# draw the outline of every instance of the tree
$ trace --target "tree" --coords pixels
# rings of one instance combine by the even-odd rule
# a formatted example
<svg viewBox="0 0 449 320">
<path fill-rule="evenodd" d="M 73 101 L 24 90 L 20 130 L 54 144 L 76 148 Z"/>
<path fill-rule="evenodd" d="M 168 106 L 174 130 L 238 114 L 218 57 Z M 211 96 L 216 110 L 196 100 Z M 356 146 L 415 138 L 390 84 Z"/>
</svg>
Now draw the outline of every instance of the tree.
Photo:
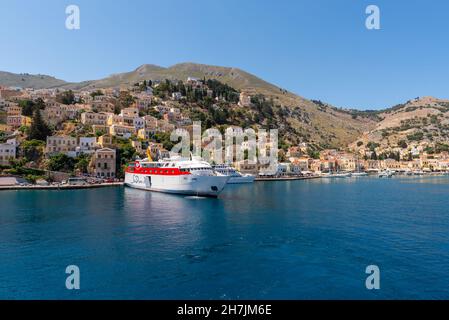
<svg viewBox="0 0 449 320">
<path fill-rule="evenodd" d="M 51 131 L 50 129 L 43 120 L 41 116 L 40 110 L 39 109 L 34 111 L 34 113 L 32 123 L 29 131 L 28 140 L 40 140 L 45 141 L 47 136 L 51 135 Z"/>
<path fill-rule="evenodd" d="M 313 159 L 318 159 L 320 158 L 320 154 L 319 151 L 314 150 L 311 148 L 307 148 L 307 154 Z"/>
<path fill-rule="evenodd" d="M 45 144 L 43 141 L 37 140 L 32 140 L 28 141 L 24 141 L 20 146 L 23 156 L 27 161 L 39 161 L 42 157 Z"/>
<path fill-rule="evenodd" d="M 101 90 L 97 90 L 95 91 L 90 94 L 92 98 L 95 98 L 97 96 L 103 96 L 103 92 Z"/>
<path fill-rule="evenodd" d="M 89 157 L 86 155 L 85 154 L 81 154 L 80 156 L 75 159 L 76 163 L 75 165 L 75 169 L 77 169 L 81 172 L 83 173 L 87 173 L 90 160 L 89 162 Z"/>
<path fill-rule="evenodd" d="M 401 140 L 398 142 L 398 146 L 402 148 L 402 149 L 406 149 L 408 146 L 405 140 Z"/>
<path fill-rule="evenodd" d="M 75 102 L 75 96 L 72 90 L 68 90 L 70 91 L 65 91 L 62 93 L 61 93 L 56 96 L 56 101 L 60 103 L 68 105 L 76 103 Z"/>
<path fill-rule="evenodd" d="M 35 108 L 35 104 L 33 101 L 29 100 L 21 100 L 20 102 L 19 100 L 19 105 L 22 109 L 22 115 L 30 117 L 34 115 L 33 114 Z"/>
<path fill-rule="evenodd" d="M 48 164 L 48 169 L 52 171 L 57 171 L 70 172 L 74 170 L 75 164 L 75 160 L 62 153 L 58 153 L 58 154 L 50 156 L 50 158 Z"/>
<path fill-rule="evenodd" d="M 117 177 L 120 178 L 124 177 L 124 172 L 123 168 L 128 162 L 132 161 L 136 154 L 137 154 L 136 149 L 132 147 L 131 143 L 126 143 L 118 148 L 117 151 L 116 163 L 117 171 Z"/>
<path fill-rule="evenodd" d="M 124 108 L 127 108 L 131 106 L 134 102 L 134 97 L 129 94 L 129 92 L 128 92 L 122 91 L 124 92 L 120 92 L 118 102 L 120 110 Z"/>
</svg>

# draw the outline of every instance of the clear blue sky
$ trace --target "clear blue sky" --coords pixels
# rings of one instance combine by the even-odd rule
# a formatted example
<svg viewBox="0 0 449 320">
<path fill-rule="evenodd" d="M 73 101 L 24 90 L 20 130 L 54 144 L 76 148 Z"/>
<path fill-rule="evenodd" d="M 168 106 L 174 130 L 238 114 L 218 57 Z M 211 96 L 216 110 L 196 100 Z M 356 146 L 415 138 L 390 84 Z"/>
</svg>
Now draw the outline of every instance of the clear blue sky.
<svg viewBox="0 0 449 320">
<path fill-rule="evenodd" d="M 449 2 L 444 0 L 371 0 L 279 0 L 275 1 L 245 0 L 160 0 L 156 1 L 50 0 L 31 1 L 17 0 L 0 0 L 0 71 L 49 74 L 68 81 L 77 81 L 101 78 L 113 73 L 129 71 L 145 63 L 167 66 L 182 62 L 191 62 L 238 67 L 307 98 L 320 99 L 337 106 L 365 109 L 387 107 L 418 96 L 431 95 L 449 99 Z M 65 7 L 70 4 L 78 4 L 81 12 L 81 30 L 71 32 L 65 28 Z M 379 5 L 381 12 L 381 31 L 365 29 L 365 7 L 370 4 Z"/>
</svg>

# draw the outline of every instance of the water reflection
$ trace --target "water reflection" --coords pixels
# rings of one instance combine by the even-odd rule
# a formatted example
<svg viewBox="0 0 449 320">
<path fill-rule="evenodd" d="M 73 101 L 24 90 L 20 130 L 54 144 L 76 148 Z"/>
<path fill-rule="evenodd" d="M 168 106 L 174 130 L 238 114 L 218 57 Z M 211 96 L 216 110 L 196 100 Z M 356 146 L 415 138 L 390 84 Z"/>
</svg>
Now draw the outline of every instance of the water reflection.
<svg viewBox="0 0 449 320">
<path fill-rule="evenodd" d="M 374 262 L 382 265 L 386 286 L 378 293 L 379 298 L 449 298 L 449 278 L 447 274 L 449 263 L 448 177 L 397 177 L 390 179 L 367 178 L 256 183 L 252 185 L 227 186 L 219 199 L 201 199 L 122 188 L 49 192 L 0 193 L 0 259 L 7 262 L 0 265 L 0 298 L 72 298 L 64 287 L 64 266 L 77 262 L 84 271 L 85 286 L 79 294 L 80 298 L 199 299 L 223 298 L 283 299 L 308 298 L 372 298 L 358 277 L 367 265 Z"/>
</svg>

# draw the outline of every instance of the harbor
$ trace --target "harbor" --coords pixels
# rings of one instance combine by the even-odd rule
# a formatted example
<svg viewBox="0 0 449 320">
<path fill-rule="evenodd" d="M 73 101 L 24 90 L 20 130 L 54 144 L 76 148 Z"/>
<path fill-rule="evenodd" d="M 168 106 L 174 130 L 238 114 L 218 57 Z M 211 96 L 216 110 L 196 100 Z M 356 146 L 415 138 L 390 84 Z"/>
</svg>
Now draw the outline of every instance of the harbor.
<svg viewBox="0 0 449 320">
<path fill-rule="evenodd" d="M 0 186 L 0 191 L 11 190 L 63 190 L 86 189 L 91 189 L 111 187 L 118 187 L 123 186 L 123 182 L 114 182 L 110 183 L 89 184 L 83 185 L 54 184 L 48 185 L 20 185 Z"/>
<path fill-rule="evenodd" d="M 449 281 L 446 276 L 449 263 L 449 236 L 448 212 L 449 200 L 444 190 L 449 183 L 448 176 L 397 176 L 391 180 L 371 177 L 358 178 L 271 182 L 227 186 L 218 199 L 210 199 L 151 192 L 130 188 L 106 188 L 48 191 L 0 192 L 2 211 L 0 218 L 0 258 L 8 262 L 0 267 L 1 282 L 0 299 L 306 299 L 449 299 Z M 378 264 L 382 271 L 383 289 L 372 293 L 364 288 L 366 265 Z M 82 276 L 82 290 L 75 292 L 64 289 L 65 267 L 72 264 L 79 265 Z"/>
</svg>

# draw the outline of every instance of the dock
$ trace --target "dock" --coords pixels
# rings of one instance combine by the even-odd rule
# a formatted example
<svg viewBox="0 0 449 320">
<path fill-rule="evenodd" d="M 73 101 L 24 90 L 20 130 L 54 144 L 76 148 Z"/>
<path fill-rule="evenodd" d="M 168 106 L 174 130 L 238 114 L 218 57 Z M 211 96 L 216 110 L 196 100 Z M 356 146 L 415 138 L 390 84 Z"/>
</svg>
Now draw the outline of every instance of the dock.
<svg viewBox="0 0 449 320">
<path fill-rule="evenodd" d="M 92 189 L 96 188 L 115 187 L 120 187 L 125 184 L 122 182 L 114 182 L 112 183 L 91 184 L 83 185 L 50 185 L 46 186 L 42 185 L 38 185 L 22 186 L 18 185 L 4 186 L 0 186 L 0 191 L 13 190 L 61 190 L 84 189 Z"/>
<path fill-rule="evenodd" d="M 308 180 L 320 178 L 320 176 L 316 175 L 312 175 L 314 176 L 293 176 L 273 177 L 257 177 L 255 178 L 255 182 L 272 181 L 287 181 L 304 180 Z"/>
</svg>

